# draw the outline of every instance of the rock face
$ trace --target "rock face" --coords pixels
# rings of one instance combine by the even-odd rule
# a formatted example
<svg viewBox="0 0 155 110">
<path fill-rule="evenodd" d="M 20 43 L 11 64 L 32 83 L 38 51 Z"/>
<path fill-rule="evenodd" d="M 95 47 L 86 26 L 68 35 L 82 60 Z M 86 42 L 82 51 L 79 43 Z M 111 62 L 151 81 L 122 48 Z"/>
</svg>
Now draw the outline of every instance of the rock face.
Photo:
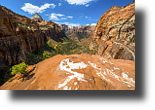
<svg viewBox="0 0 155 110">
<path fill-rule="evenodd" d="M 89 38 L 91 35 L 92 34 L 94 33 L 96 25 L 88 25 L 76 27 L 70 27 L 64 24 L 62 25 L 61 26 L 65 32 L 66 34 L 66 36 L 69 36 L 67 37 L 75 41 L 80 41 L 85 38 Z"/>
<path fill-rule="evenodd" d="M 12 63 L 16 64 L 22 62 L 26 62 L 25 52 L 32 52 L 37 49 L 43 46 L 44 46 L 44 38 L 42 32 L 39 30 L 27 30 L 18 26 L 19 25 L 15 22 L 12 22 L 12 20 L 10 18 L 0 6 L 0 66 L 1 70 L 4 66 L 11 65 Z"/>
<path fill-rule="evenodd" d="M 61 25 L 60 25 L 63 29 L 65 32 L 73 33 L 84 34 L 89 34 L 89 35 L 93 32 L 95 31 L 95 27 L 97 26 L 93 25 L 88 25 L 76 27 L 70 27 L 67 25 L 63 24 Z"/>
<path fill-rule="evenodd" d="M 104 56 L 109 58 L 120 59 L 135 60 L 135 4 L 134 2 L 126 6 L 121 7 L 115 6 L 110 9 L 103 14 L 99 20 L 97 24 L 96 29 L 94 35 L 95 40 L 100 43 L 99 47 L 98 52 L 99 55 Z"/>
<path fill-rule="evenodd" d="M 14 25 L 15 25 L 10 19 L 7 15 L 2 9 L 0 6 L 0 68 L 2 69 L 5 64 L 9 65 L 14 62 L 26 61 L 24 60 L 26 60 L 24 51 L 25 49 L 26 42 L 25 41 L 23 36 L 21 36 L 21 37 L 17 35 L 16 28 Z"/>
<path fill-rule="evenodd" d="M 51 21 L 46 21 L 42 20 L 44 21 L 38 22 L 38 23 L 40 27 L 40 28 L 44 34 L 44 35 L 49 37 L 53 39 L 57 39 L 58 38 L 66 36 L 65 35 L 65 34 L 62 28 L 57 24 Z M 42 26 L 44 27 L 41 27 Z"/>
<path fill-rule="evenodd" d="M 93 55 L 93 56 L 82 54 L 84 55 L 68 55 L 70 56 L 64 55 L 65 56 L 59 55 L 55 56 L 49 59 L 43 61 L 35 65 L 35 68 L 29 75 L 22 78 L 17 77 L 11 82 L 7 82 L 0 87 L 1 90 L 134 90 L 135 88 L 135 72 L 134 74 L 135 68 L 135 62 L 130 60 L 114 59 L 110 60 L 102 57 L 100 56 Z"/>
<path fill-rule="evenodd" d="M 16 22 L 17 23 L 19 27 L 21 27 L 32 30 L 38 30 L 39 29 L 39 25 L 38 25 L 36 21 L 35 23 L 35 21 L 30 19 L 26 17 L 15 13 L 5 7 L 1 6 L 1 7 L 7 15 L 12 21 L 12 22 Z"/>
<path fill-rule="evenodd" d="M 39 24 L 36 22 L 26 17 L 16 14 L 10 10 L 7 9 L 7 8 L 0 6 L 0 70 L 4 67 L 12 64 L 16 64 L 22 62 L 26 62 L 27 60 L 26 56 L 25 55 L 26 53 L 30 53 L 36 50 L 45 45 L 44 42 L 45 41 L 47 40 L 47 37 L 54 38 L 56 38 L 55 39 L 60 37 L 65 36 L 64 32 L 65 31 L 61 30 L 61 27 L 54 23 L 54 24 L 53 28 L 49 28 L 49 29 L 43 31 L 39 29 Z M 31 25 L 30 26 L 30 27 L 27 26 Z"/>
<path fill-rule="evenodd" d="M 41 22 L 43 20 L 41 16 L 37 13 L 33 15 L 30 19 L 31 19 L 37 22 Z"/>
</svg>

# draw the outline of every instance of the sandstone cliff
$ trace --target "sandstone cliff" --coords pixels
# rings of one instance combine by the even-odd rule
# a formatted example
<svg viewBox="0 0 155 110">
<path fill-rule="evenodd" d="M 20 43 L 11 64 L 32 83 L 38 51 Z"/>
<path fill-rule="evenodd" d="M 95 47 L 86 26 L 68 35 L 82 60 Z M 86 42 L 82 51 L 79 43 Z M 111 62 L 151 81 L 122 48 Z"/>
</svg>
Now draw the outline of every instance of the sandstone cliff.
<svg viewBox="0 0 155 110">
<path fill-rule="evenodd" d="M 81 26 L 77 27 L 70 27 L 67 25 L 64 24 L 60 25 L 63 29 L 65 32 L 73 33 L 82 34 L 89 34 L 89 35 L 93 32 L 95 31 L 95 27 L 97 26 L 93 25 L 87 25 L 83 26 L 79 27 Z"/>
<path fill-rule="evenodd" d="M 57 24 L 51 21 L 46 21 L 42 20 L 44 21 L 38 22 L 39 25 L 39 29 L 42 30 L 42 31 L 44 34 L 46 36 L 56 40 L 58 38 L 66 36 L 62 28 Z"/>
<path fill-rule="evenodd" d="M 90 35 L 94 33 L 95 29 L 96 26 L 92 25 L 87 25 L 79 27 L 76 27 L 70 28 L 66 25 L 61 25 L 61 26 L 65 32 L 66 36 L 67 36 L 71 39 L 76 41 L 80 41 L 85 38 L 89 38 Z"/>
<path fill-rule="evenodd" d="M 99 55 L 104 56 L 110 58 L 118 59 L 122 59 L 135 60 L 135 4 L 134 2 L 126 6 L 121 7 L 115 6 L 110 9 L 103 14 L 99 20 L 97 24 L 96 29 L 94 35 L 95 40 L 100 43 L 99 47 L 98 52 Z"/>
<path fill-rule="evenodd" d="M 134 90 L 135 88 L 135 67 L 134 69 L 135 62 L 130 60 L 114 59 L 110 60 L 102 57 L 93 55 L 93 56 L 82 54 L 84 55 L 58 55 L 51 58 L 43 61 L 35 65 L 35 68 L 31 68 L 34 66 L 29 66 L 30 71 L 29 75 L 24 77 L 19 74 L 18 74 L 14 77 L 12 82 L 7 82 L 0 87 L 1 90 Z"/>
<path fill-rule="evenodd" d="M 4 67 L 12 64 L 16 64 L 22 62 L 26 62 L 27 60 L 26 56 L 24 55 L 27 53 L 31 53 L 36 50 L 45 45 L 44 42 L 45 41 L 47 40 L 47 37 L 58 39 L 57 38 L 65 36 L 64 31 L 61 29 L 62 28 L 54 23 L 52 29 L 51 27 L 45 30 L 41 30 L 38 28 L 40 28 L 38 23 L 24 16 L 19 15 L 4 7 L 0 6 L 0 70 Z"/>
<path fill-rule="evenodd" d="M 5 66 L 22 62 L 26 62 L 27 59 L 26 58 L 25 53 L 28 52 L 32 52 L 37 49 L 44 45 L 44 38 L 42 32 L 39 30 L 27 30 L 21 27 L 19 27 L 17 23 L 12 21 L 12 20 L 0 6 L 0 67 L 1 69 Z"/>
</svg>

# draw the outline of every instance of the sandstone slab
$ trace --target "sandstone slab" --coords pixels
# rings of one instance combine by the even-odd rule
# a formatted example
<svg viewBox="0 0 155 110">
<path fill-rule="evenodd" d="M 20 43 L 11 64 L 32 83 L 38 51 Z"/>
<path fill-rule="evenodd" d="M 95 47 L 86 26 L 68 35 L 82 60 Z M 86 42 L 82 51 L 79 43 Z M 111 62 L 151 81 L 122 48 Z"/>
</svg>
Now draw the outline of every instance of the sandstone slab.
<svg viewBox="0 0 155 110">
<path fill-rule="evenodd" d="M 35 65 L 36 67 L 30 74 L 29 78 L 25 77 L 25 80 L 18 79 L 14 80 L 11 83 L 7 82 L 3 85 L 0 88 L 0 89 L 7 90 L 135 90 L 135 63 L 134 61 L 118 59 L 114 59 L 110 60 L 100 56 L 94 55 L 93 56 L 82 54 L 84 55 L 58 55 L 51 58 L 43 61 Z"/>
</svg>

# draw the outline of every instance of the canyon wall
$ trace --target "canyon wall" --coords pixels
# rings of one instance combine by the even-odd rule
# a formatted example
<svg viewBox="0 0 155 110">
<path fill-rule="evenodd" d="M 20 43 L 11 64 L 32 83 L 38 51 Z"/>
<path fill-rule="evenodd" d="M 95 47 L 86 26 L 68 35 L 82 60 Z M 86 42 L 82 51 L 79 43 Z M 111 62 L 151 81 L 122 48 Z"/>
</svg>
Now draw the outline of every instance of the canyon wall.
<svg viewBox="0 0 155 110">
<path fill-rule="evenodd" d="M 36 50 L 45 45 L 44 42 L 45 41 L 47 40 L 47 37 L 54 38 L 58 38 L 64 36 L 65 36 L 64 31 L 58 25 L 54 25 L 54 28 L 50 28 L 44 31 L 39 29 L 39 24 L 36 22 L 24 16 L 19 15 L 4 7 L 0 6 L 0 70 L 9 65 L 16 64 L 22 62 L 27 62 L 26 53 L 31 53 Z"/>
<path fill-rule="evenodd" d="M 126 6 L 121 7 L 121 8 L 117 6 L 114 6 L 104 13 L 99 20 L 97 24 L 96 29 L 94 35 L 94 39 L 98 42 L 99 42 L 98 54 L 105 57 L 117 59 L 122 59 L 135 60 L 135 3 L 133 2 Z"/>
<path fill-rule="evenodd" d="M 88 25 L 76 27 L 70 27 L 67 25 L 63 24 L 61 25 L 60 25 L 63 29 L 65 32 L 73 33 L 82 34 L 90 34 L 95 31 L 95 27 L 97 26 L 93 25 Z"/>
</svg>

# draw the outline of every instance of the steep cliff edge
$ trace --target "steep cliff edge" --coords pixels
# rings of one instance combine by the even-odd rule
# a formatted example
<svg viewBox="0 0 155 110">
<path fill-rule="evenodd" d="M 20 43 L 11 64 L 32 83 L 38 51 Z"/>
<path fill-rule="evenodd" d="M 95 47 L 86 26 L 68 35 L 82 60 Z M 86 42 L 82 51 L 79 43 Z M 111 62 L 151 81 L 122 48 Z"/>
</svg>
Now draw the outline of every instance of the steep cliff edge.
<svg viewBox="0 0 155 110">
<path fill-rule="evenodd" d="M 126 6 L 121 7 L 115 6 L 110 9 L 103 14 L 99 20 L 97 24 L 96 29 L 94 35 L 95 40 L 100 43 L 99 44 L 98 54 L 102 56 L 109 57 L 107 58 L 122 59 L 135 60 L 135 4 L 134 2 Z"/>
<path fill-rule="evenodd" d="M 55 39 L 65 36 L 64 32 L 61 28 L 61 27 L 55 24 L 55 23 L 45 30 L 41 30 L 38 23 L 24 16 L 19 15 L 4 7 L 0 6 L 0 70 L 4 67 L 5 67 L 9 65 L 16 64 L 22 62 L 26 62 L 27 60 L 26 56 L 24 55 L 27 53 L 31 53 L 36 50 L 45 45 L 44 41 L 46 41 L 48 36 L 49 37 Z M 50 27 L 54 26 L 53 27 L 53 28 Z"/>
<path fill-rule="evenodd" d="M 29 52 L 31 52 L 30 53 L 43 46 L 44 46 L 44 35 L 41 31 L 36 28 L 35 30 L 28 30 L 24 28 L 19 26 L 17 22 L 14 21 L 19 19 L 14 19 L 19 17 L 11 17 L 11 15 L 14 16 L 11 13 L 11 11 L 10 12 L 7 10 L 8 13 L 10 13 L 9 16 L 0 6 L 0 54 L 0 67 L 1 69 L 6 66 L 13 64 L 16 64 L 22 62 L 26 62 L 27 60 L 26 56 L 24 55 Z M 37 27 L 37 24 L 34 26 Z M 21 19 L 25 19 L 25 16 L 24 18 Z M 26 21 L 29 20 L 28 18 Z M 16 16 L 18 16 L 17 14 Z"/>
</svg>

